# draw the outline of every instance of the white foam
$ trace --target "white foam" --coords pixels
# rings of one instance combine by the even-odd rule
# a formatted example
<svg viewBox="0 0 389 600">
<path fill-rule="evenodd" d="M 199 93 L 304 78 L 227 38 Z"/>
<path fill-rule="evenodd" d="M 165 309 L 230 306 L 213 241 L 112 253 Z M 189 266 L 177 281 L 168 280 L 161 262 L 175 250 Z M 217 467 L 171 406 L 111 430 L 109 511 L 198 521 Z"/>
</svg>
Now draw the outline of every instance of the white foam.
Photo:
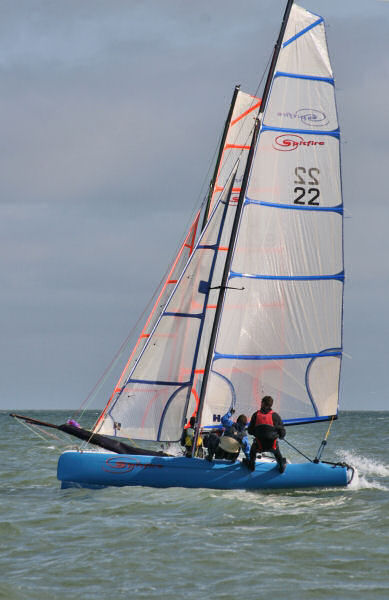
<svg viewBox="0 0 389 600">
<path fill-rule="evenodd" d="M 388 487 L 382 484 L 377 481 L 368 480 L 364 475 L 360 475 L 357 470 L 355 470 L 353 479 L 350 485 L 349 485 L 348 489 L 355 491 L 363 489 L 376 489 L 384 491 L 389 491 Z"/>
<path fill-rule="evenodd" d="M 338 453 L 343 461 L 352 466 L 355 470 L 353 479 L 348 489 L 356 490 L 365 489 L 378 489 L 387 491 L 389 488 L 378 481 L 369 479 L 372 476 L 382 478 L 389 477 L 389 468 L 386 464 L 380 463 L 373 459 L 358 455 L 356 452 L 348 450 L 343 450 Z"/>
<path fill-rule="evenodd" d="M 351 451 L 341 451 L 342 459 L 343 460 L 354 467 L 357 468 L 358 472 L 364 475 L 373 475 L 381 477 L 389 477 L 389 466 L 378 462 L 372 459 L 361 456 Z"/>
</svg>

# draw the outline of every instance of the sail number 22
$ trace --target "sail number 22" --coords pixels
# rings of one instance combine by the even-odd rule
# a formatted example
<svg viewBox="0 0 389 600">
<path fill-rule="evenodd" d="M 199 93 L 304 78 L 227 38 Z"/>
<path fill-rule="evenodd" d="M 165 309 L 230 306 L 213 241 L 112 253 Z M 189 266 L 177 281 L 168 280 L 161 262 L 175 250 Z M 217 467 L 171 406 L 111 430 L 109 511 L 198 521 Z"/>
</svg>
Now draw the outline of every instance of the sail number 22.
<svg viewBox="0 0 389 600">
<path fill-rule="evenodd" d="M 296 195 L 294 199 L 294 204 L 319 206 L 319 200 L 320 194 L 318 177 L 320 173 L 319 168 L 313 167 L 307 169 L 304 167 L 296 167 L 294 171 L 296 178 L 293 183 L 298 184 L 293 190 Z M 310 187 L 315 186 L 317 187 Z"/>
</svg>

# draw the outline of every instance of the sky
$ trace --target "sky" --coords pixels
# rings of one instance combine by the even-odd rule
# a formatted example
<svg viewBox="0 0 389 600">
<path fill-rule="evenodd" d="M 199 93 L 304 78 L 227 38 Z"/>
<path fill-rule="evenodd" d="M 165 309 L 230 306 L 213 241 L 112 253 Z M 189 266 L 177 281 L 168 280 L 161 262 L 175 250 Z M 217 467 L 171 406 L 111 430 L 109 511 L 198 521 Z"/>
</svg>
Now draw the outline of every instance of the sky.
<svg viewBox="0 0 389 600">
<path fill-rule="evenodd" d="M 286 0 L 244 0 L 239 4 L 230 0 L 82 0 L 0 0 L 0 206 L 1 356 L 0 409 L 75 409 L 82 405 L 104 373 L 107 381 L 88 407 L 103 407 L 130 350 L 124 348 L 113 368 L 106 372 L 130 332 L 139 330 L 138 320 L 172 259 L 208 184 L 211 165 L 235 84 L 254 94 L 263 74 L 279 31 Z M 387 199 L 389 160 L 389 2 L 374 0 L 307 0 L 301 5 L 325 17 L 330 55 L 336 81 L 337 102 L 342 138 L 342 165 L 345 214 L 345 249 L 344 346 L 340 406 L 344 410 L 387 410 L 389 321 L 387 307 L 389 296 L 389 205 Z"/>
</svg>

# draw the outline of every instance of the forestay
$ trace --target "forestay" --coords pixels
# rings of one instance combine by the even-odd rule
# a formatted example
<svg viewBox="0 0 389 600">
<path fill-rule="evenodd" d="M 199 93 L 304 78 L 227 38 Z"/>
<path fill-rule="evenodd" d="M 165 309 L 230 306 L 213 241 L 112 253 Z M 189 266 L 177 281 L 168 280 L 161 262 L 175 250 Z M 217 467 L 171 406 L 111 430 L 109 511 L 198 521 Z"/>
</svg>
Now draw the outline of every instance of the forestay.
<svg viewBox="0 0 389 600">
<path fill-rule="evenodd" d="M 343 271 L 342 228 L 343 215 L 340 178 L 339 133 L 334 92 L 334 81 L 327 50 L 323 19 L 293 4 L 277 64 L 269 97 L 261 119 L 261 127 L 246 194 L 228 284 L 232 289 L 227 289 L 214 355 L 210 381 L 205 399 L 202 426 L 213 426 L 231 405 L 236 404 L 238 412 L 250 414 L 257 409 L 264 394 L 274 396 L 276 409 L 288 423 L 326 419 L 337 414 L 342 342 Z"/>
</svg>

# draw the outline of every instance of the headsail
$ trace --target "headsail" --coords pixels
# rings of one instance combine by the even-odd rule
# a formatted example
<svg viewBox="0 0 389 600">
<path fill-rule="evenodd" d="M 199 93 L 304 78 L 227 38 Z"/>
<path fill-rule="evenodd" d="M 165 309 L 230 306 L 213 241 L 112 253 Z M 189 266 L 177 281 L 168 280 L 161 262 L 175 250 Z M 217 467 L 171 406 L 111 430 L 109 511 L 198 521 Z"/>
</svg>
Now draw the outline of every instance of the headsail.
<svg viewBox="0 0 389 600">
<path fill-rule="evenodd" d="M 287 423 L 311 421 L 329 418 L 337 413 L 342 344 L 343 266 L 342 219 L 343 215 L 340 178 L 339 133 L 334 94 L 334 80 L 328 56 L 323 19 L 293 4 L 283 38 L 264 112 L 247 190 L 229 278 L 229 285 L 245 290 L 227 290 L 212 365 L 212 373 L 205 400 L 202 425 L 211 427 L 236 398 L 238 411 L 250 414 L 259 407 L 261 395 L 270 394 L 275 398 L 275 407 Z"/>
<path fill-rule="evenodd" d="M 125 367 L 104 410 L 100 415 L 94 429 L 96 431 L 100 431 L 100 425 L 105 415 L 109 408 L 121 392 L 124 384 L 134 366 L 137 359 L 140 355 L 172 292 L 182 272 L 184 267 L 193 251 L 196 238 L 200 213 L 198 212 L 185 238 L 162 286 L 155 301 L 152 309 L 149 315 L 138 339 L 132 351 Z"/>
<path fill-rule="evenodd" d="M 252 95 L 242 92 L 237 85 L 235 89 L 216 165 L 214 177 L 210 184 L 209 199 L 205 211 L 203 222 L 203 228 L 219 199 L 227 183 L 235 164 L 238 160 L 238 171 L 235 178 L 234 194 L 239 194 L 243 173 L 245 168 L 254 120 L 258 113 L 260 100 Z M 105 430 L 102 424 L 106 414 L 122 392 L 123 386 L 142 351 L 172 292 L 194 247 L 198 226 L 199 214 L 197 214 L 181 248 L 158 295 L 151 312 L 146 322 L 115 388 L 104 410 L 97 421 L 94 430 L 99 431 Z"/>
<path fill-rule="evenodd" d="M 169 441 L 178 441 L 188 412 L 194 412 L 198 399 L 198 377 L 203 371 L 213 319 L 217 290 L 211 288 L 220 284 L 220 274 L 223 269 L 226 250 L 236 205 L 230 198 L 237 167 L 236 166 L 223 193 L 216 206 L 172 294 L 149 337 L 140 357 L 104 416 L 98 431 L 104 434 L 126 436 L 139 439 Z"/>
</svg>

